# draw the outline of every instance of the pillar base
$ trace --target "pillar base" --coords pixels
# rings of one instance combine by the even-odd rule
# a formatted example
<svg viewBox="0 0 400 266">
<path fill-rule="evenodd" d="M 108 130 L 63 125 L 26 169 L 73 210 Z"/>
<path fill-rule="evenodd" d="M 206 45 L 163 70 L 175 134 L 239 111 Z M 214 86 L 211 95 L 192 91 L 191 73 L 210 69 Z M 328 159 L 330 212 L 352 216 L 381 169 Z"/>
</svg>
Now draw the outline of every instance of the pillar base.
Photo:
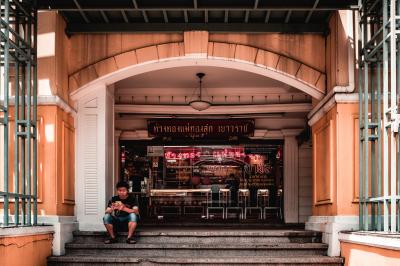
<svg viewBox="0 0 400 266">
<path fill-rule="evenodd" d="M 340 256 L 340 252 L 339 231 L 358 230 L 358 216 L 310 216 L 308 220 L 305 225 L 305 230 L 310 230 L 322 232 L 322 242 L 329 245 L 328 250 L 328 256 Z"/>
<path fill-rule="evenodd" d="M 54 236 L 53 240 L 52 251 L 53 255 L 57 256 L 65 254 L 65 243 L 72 241 L 73 237 L 72 232 L 78 230 L 78 224 L 75 216 L 67 216 L 47 215 L 43 216 L 39 215 L 38 218 L 38 223 L 51 224 L 54 228 Z"/>
</svg>

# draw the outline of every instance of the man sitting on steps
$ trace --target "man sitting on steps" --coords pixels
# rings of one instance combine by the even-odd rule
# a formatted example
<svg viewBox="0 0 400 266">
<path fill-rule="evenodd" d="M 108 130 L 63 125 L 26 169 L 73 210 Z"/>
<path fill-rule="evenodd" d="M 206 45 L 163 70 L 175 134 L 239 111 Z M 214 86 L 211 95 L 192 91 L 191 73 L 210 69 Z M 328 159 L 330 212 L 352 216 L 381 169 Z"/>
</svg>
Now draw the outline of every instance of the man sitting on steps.
<svg viewBox="0 0 400 266">
<path fill-rule="evenodd" d="M 124 181 L 121 181 L 116 184 L 117 195 L 112 197 L 108 202 L 108 206 L 106 210 L 103 218 L 104 224 L 110 237 L 103 243 L 109 244 L 117 242 L 116 237 L 114 230 L 114 226 L 116 225 L 116 222 L 123 223 L 128 223 L 128 236 L 126 242 L 130 244 L 134 244 L 137 242 L 132 239 L 137 223 L 139 212 L 138 205 L 134 196 L 130 195 L 128 191 L 129 187 L 128 183 Z"/>
</svg>

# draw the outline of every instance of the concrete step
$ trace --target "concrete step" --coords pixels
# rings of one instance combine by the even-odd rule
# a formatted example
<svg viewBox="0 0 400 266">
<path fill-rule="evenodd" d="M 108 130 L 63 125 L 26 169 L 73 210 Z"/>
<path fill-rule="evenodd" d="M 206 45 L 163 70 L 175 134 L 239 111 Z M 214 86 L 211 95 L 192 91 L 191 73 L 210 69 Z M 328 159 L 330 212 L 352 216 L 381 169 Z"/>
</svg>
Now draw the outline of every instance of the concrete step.
<svg viewBox="0 0 400 266">
<path fill-rule="evenodd" d="M 144 265 L 148 266 L 153 265 L 162 265 L 166 266 L 171 265 L 194 265 L 198 266 L 207 265 L 222 265 L 226 266 L 231 265 L 239 265 L 243 266 L 250 265 L 271 265 L 275 266 L 279 265 L 290 266 L 290 265 L 297 266 L 343 266 L 343 259 L 337 257 L 315 256 L 265 257 L 245 257 L 209 258 L 204 257 L 196 258 L 166 257 L 144 257 L 140 258 L 122 257 L 76 256 L 65 256 L 55 257 L 53 256 L 48 258 L 48 266 L 81 266 L 88 265 L 95 266 L 134 265 Z"/>
<path fill-rule="evenodd" d="M 222 245 L 228 243 L 234 243 L 238 245 L 257 244 L 280 243 L 321 243 L 321 233 L 317 232 L 301 230 L 230 230 L 226 229 L 218 230 L 192 230 L 188 229 L 176 230 L 171 230 L 165 229 L 161 230 L 157 229 L 147 229 L 136 232 L 135 238 L 140 244 L 155 243 L 189 243 Z M 98 232 L 76 231 L 74 234 L 74 243 L 102 243 L 106 237 L 106 232 Z M 119 242 L 123 242 L 128 234 L 126 233 L 120 233 L 118 237 Z"/>
<path fill-rule="evenodd" d="M 226 243 L 225 245 L 191 244 L 160 243 L 156 244 L 135 244 L 117 243 L 113 244 L 93 243 L 72 243 L 66 244 L 66 253 L 69 255 L 92 255 L 113 256 L 116 254 L 123 256 L 146 257 L 154 256 L 163 257 L 222 257 L 226 258 L 236 256 L 286 256 L 309 255 L 326 255 L 328 245 L 320 243 L 284 243 L 254 244 L 238 245 L 235 242 L 231 243 Z"/>
</svg>

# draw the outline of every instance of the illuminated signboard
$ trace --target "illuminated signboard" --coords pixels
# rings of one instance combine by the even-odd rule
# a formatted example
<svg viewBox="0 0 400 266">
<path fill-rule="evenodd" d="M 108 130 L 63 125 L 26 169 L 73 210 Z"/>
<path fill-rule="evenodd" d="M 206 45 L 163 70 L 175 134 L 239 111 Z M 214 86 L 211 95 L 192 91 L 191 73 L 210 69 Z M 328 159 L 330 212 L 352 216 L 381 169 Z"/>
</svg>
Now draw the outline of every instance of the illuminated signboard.
<svg viewBox="0 0 400 266">
<path fill-rule="evenodd" d="M 152 119 L 148 121 L 148 132 L 150 137 L 186 138 L 207 138 L 216 139 L 238 137 L 249 137 L 254 136 L 254 131 L 255 127 L 254 123 L 254 119 Z"/>
</svg>

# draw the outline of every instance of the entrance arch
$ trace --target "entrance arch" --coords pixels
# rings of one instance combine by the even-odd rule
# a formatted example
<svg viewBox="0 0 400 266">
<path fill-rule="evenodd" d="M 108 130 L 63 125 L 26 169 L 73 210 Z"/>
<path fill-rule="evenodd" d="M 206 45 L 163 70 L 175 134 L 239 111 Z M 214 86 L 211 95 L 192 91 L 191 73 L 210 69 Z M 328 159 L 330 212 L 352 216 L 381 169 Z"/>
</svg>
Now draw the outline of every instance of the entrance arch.
<svg viewBox="0 0 400 266">
<path fill-rule="evenodd" d="M 81 92 L 100 83 L 109 85 L 128 77 L 151 71 L 167 68 L 187 66 L 211 66 L 231 68 L 249 72 L 274 79 L 289 85 L 302 91 L 319 100 L 325 95 L 325 86 L 326 74 L 309 65 L 289 57 L 269 51 L 244 45 L 238 44 L 208 42 L 208 48 L 206 52 L 202 50 L 186 53 L 185 42 L 178 42 L 151 46 L 132 50 L 115 56 L 109 57 L 91 65 L 86 66 L 77 72 L 69 76 L 69 85 L 72 98 L 76 99 Z"/>
<path fill-rule="evenodd" d="M 93 65 L 84 68 L 70 77 L 71 93 L 71 98 L 77 102 L 76 145 L 77 149 L 76 160 L 76 172 L 77 214 L 80 230 L 102 230 L 101 217 L 105 208 L 106 200 L 113 194 L 115 158 L 119 152 L 116 148 L 119 137 L 115 131 L 114 84 L 126 78 L 158 70 L 181 67 L 198 66 L 220 67 L 248 72 L 283 82 L 317 99 L 323 97 L 325 91 L 317 87 L 319 80 L 325 79 L 325 74 L 312 69 L 301 63 L 280 55 L 275 58 L 276 62 L 272 58 L 276 55 L 266 51 L 255 50 L 254 61 L 247 61 L 237 56 L 233 58 L 225 58 L 193 53 L 175 57 L 172 49 L 169 57 L 160 57 L 163 51 L 158 44 L 144 49 L 156 49 L 158 58 L 148 56 L 146 60 L 138 60 L 145 55 L 136 50 L 122 54 L 123 58 L 112 57 L 101 61 Z M 297 128 L 291 128 L 280 131 L 279 136 L 285 140 L 284 154 L 291 154 L 284 161 L 286 173 L 284 179 L 285 189 L 288 193 L 284 194 L 285 206 L 284 210 L 286 222 L 294 223 L 298 222 L 298 178 L 297 167 L 298 149 L 296 137 L 302 130 Z M 294 75 L 269 66 L 270 60 L 274 61 L 276 66 L 285 61 L 287 71 L 293 70 L 293 64 L 297 68 Z M 315 84 L 313 85 L 300 77 L 309 77 L 314 75 Z M 181 45 L 174 43 L 171 47 L 178 47 Z M 264 58 L 263 65 L 260 58 L 262 53 Z M 243 47 L 239 49 L 256 49 L 249 47 Z"/>
</svg>

